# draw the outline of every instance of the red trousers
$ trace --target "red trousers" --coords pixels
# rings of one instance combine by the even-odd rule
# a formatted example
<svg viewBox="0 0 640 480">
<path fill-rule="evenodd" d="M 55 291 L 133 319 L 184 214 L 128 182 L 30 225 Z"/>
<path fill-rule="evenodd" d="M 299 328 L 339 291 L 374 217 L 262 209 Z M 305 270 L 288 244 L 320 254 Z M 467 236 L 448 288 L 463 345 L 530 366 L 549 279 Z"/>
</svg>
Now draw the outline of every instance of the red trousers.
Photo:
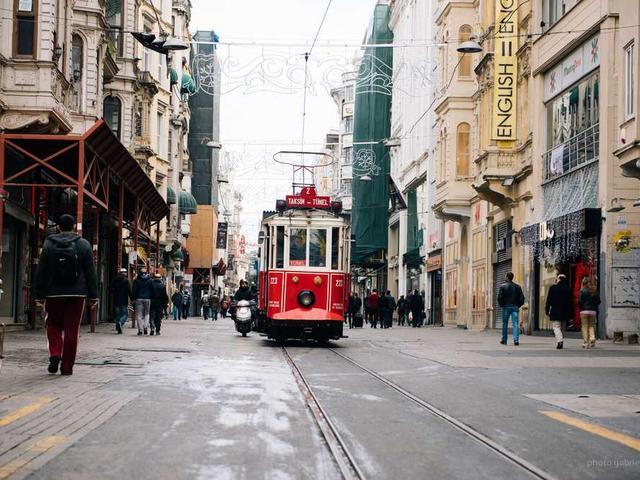
<svg viewBox="0 0 640 480">
<path fill-rule="evenodd" d="M 61 368 L 61 372 L 67 374 L 71 374 L 75 362 L 79 335 L 79 329 L 85 305 L 85 297 L 52 297 L 46 299 L 45 309 L 46 311 L 46 317 L 47 335 L 49 347 L 49 352 L 51 357 L 62 357 Z"/>
</svg>

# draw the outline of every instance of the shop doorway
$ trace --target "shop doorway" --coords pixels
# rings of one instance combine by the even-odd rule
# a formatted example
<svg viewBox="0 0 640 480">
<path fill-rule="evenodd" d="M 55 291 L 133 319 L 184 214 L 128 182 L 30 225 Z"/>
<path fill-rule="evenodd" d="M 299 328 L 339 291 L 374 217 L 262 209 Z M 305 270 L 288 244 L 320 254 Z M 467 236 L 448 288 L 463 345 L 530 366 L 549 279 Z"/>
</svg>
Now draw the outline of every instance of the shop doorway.
<svg viewBox="0 0 640 480">
<path fill-rule="evenodd" d="M 430 316 L 430 323 L 434 325 L 442 325 L 442 270 L 439 269 L 430 273 L 431 292 L 430 305 L 431 303 Z"/>
</svg>

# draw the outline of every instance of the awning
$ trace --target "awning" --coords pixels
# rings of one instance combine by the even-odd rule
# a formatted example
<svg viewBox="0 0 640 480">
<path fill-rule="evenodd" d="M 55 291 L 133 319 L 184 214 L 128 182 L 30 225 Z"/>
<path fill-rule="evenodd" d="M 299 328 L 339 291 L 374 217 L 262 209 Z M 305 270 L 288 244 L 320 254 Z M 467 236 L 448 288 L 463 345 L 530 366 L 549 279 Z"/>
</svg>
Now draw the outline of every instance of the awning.
<svg viewBox="0 0 640 480">
<path fill-rule="evenodd" d="M 172 187 L 167 187 L 167 204 L 170 205 L 174 205 L 176 202 L 176 196 L 174 191 Z"/>
<path fill-rule="evenodd" d="M 587 208 L 543 222 L 522 227 L 520 231 L 520 240 L 523 245 L 534 245 L 539 243 L 546 244 L 551 244 L 558 240 L 566 237 L 570 235 L 580 235 L 584 237 L 590 236 L 599 235 L 602 229 L 602 223 L 601 210 L 597 208 Z"/>
<path fill-rule="evenodd" d="M 126 148 L 113 133 L 104 120 L 100 120 L 83 135 L 86 146 L 105 161 L 122 180 L 125 184 L 148 209 L 153 220 L 158 221 L 169 215 L 169 207 L 157 190 L 154 183 L 150 179 L 139 164 L 130 154 Z"/>
<path fill-rule="evenodd" d="M 182 214 L 197 214 L 197 202 L 194 196 L 190 192 L 184 191 L 179 192 L 179 212 Z"/>
<path fill-rule="evenodd" d="M 413 248 L 403 255 L 403 264 L 409 267 L 418 267 L 424 265 L 424 257 L 421 256 L 419 247 L 417 248 Z"/>
<path fill-rule="evenodd" d="M 188 93 L 189 94 L 196 94 L 196 88 L 195 83 L 193 79 L 189 73 L 183 72 L 182 76 L 181 91 L 182 94 Z"/>
</svg>

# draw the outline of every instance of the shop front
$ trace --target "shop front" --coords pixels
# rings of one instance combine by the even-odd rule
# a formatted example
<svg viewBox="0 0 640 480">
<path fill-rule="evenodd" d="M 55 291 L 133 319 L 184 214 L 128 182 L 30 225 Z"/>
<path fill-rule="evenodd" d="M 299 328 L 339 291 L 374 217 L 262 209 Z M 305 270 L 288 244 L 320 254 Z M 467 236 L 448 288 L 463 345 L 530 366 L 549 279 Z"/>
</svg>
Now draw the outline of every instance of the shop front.
<svg viewBox="0 0 640 480">
<path fill-rule="evenodd" d="M 510 220 L 498 224 L 494 226 L 492 255 L 493 277 L 493 328 L 502 329 L 502 308 L 498 303 L 497 299 L 500 285 L 505 282 L 506 274 L 512 271 L 512 223 Z"/>
<path fill-rule="evenodd" d="M 438 252 L 431 252 L 426 261 L 426 269 L 429 279 L 429 284 L 430 288 L 429 295 L 430 300 L 429 303 L 429 319 L 428 323 L 434 325 L 442 325 L 442 306 L 442 255 Z"/>
<path fill-rule="evenodd" d="M 602 228 L 601 210 L 596 208 L 587 208 L 544 222 L 522 228 L 520 235 L 521 243 L 529 249 L 534 262 L 533 269 L 534 275 L 532 291 L 533 329 L 538 331 L 551 330 L 551 323 L 545 312 L 545 304 L 549 288 L 553 285 L 558 274 L 565 274 L 573 293 L 574 319 L 567 324 L 567 331 L 580 331 L 580 323 L 578 298 L 581 282 L 585 277 L 595 280 L 599 286 L 600 252 L 600 236 Z"/>
</svg>

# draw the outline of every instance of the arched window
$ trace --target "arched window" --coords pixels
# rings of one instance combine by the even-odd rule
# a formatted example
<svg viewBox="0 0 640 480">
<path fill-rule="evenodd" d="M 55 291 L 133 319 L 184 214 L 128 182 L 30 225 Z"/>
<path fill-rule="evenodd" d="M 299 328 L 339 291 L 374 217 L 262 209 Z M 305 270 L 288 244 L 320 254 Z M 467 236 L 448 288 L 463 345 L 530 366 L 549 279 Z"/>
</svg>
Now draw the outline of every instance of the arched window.
<svg viewBox="0 0 640 480">
<path fill-rule="evenodd" d="M 121 101 L 116 97 L 112 96 L 108 96 L 104 99 L 103 108 L 103 118 L 118 139 L 121 139 Z"/>
<path fill-rule="evenodd" d="M 456 143 L 456 176 L 468 176 L 470 173 L 470 125 L 467 123 L 460 123 L 457 128 Z"/>
<path fill-rule="evenodd" d="M 458 76 L 461 78 L 470 78 L 472 74 L 472 58 L 471 54 L 465 54 L 459 53 L 459 59 Z M 470 40 L 472 31 L 470 25 L 462 25 L 459 30 L 458 40 L 459 44 L 466 41 Z"/>
<path fill-rule="evenodd" d="M 72 78 L 74 89 L 74 105 L 77 111 L 81 111 L 82 107 L 84 70 L 84 52 L 82 39 L 79 35 L 75 34 L 72 37 Z"/>
</svg>

